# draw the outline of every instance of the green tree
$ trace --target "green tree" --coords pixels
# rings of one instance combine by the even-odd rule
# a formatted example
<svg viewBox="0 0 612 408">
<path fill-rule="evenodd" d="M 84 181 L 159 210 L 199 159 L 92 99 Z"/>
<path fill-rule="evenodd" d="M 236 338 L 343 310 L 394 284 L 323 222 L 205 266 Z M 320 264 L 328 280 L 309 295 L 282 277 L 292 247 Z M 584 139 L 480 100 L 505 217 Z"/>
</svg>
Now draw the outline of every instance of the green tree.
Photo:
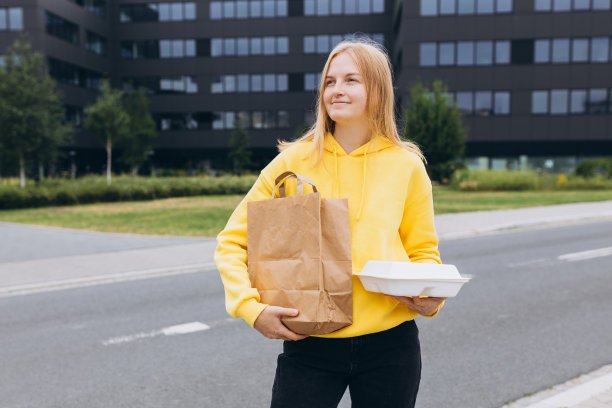
<svg viewBox="0 0 612 408">
<path fill-rule="evenodd" d="M 239 176 L 243 170 L 250 165 L 251 151 L 248 150 L 249 138 L 247 131 L 242 128 L 237 121 L 234 124 L 234 131 L 232 132 L 232 136 L 229 143 L 230 151 L 228 155 L 232 162 L 234 173 L 235 171 Z"/>
<path fill-rule="evenodd" d="M 418 83 L 411 90 L 411 100 L 405 112 L 405 118 L 406 126 L 404 132 L 404 137 L 414 142 L 420 146 L 428 161 L 428 173 L 431 178 L 439 181 L 448 180 L 456 169 L 464 166 L 457 160 L 462 157 L 465 149 L 465 133 L 463 128 L 460 114 L 455 103 L 450 100 L 446 87 L 442 85 L 441 81 L 437 80 L 433 82 L 433 93 Z"/>
<path fill-rule="evenodd" d="M 0 143 L 2 146 L 4 159 L 14 156 L 18 162 L 21 188 L 25 188 L 26 176 L 26 161 L 38 160 L 41 167 L 43 162 L 47 162 L 56 158 L 60 146 L 69 142 L 72 126 L 64 124 L 64 108 L 54 80 L 49 76 L 42 53 L 33 51 L 29 42 L 22 38 L 15 41 L 4 56 L 5 67 L 0 67 Z"/>
<path fill-rule="evenodd" d="M 138 169 L 147 159 L 149 154 L 152 150 L 152 142 L 157 136 L 155 123 L 148 109 L 149 101 L 143 88 L 132 90 L 125 95 L 124 102 L 124 108 L 130 119 L 129 131 L 126 137 L 121 141 L 120 146 L 122 148 L 121 157 L 122 163 L 130 167 L 132 175 L 137 175 Z"/>
<path fill-rule="evenodd" d="M 102 83 L 100 93 L 94 104 L 90 105 L 85 108 L 85 127 L 95 135 L 105 145 L 107 156 L 107 185 L 111 185 L 111 171 L 112 151 L 113 143 L 119 142 L 125 138 L 129 131 L 130 122 L 129 117 L 123 107 L 122 100 L 123 91 L 117 90 L 113 90 L 110 85 L 108 80 L 103 80 Z"/>
</svg>

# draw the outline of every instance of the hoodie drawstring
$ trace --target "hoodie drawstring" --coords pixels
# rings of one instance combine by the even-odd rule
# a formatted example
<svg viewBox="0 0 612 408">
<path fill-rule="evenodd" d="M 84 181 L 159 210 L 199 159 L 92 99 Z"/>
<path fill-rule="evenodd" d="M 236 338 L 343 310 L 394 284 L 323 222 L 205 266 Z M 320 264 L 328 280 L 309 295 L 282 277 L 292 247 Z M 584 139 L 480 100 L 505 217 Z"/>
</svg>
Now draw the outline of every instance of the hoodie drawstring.
<svg viewBox="0 0 612 408">
<path fill-rule="evenodd" d="M 334 144 L 333 149 L 334 157 L 335 177 L 335 181 L 333 185 L 333 191 L 334 189 L 333 197 L 338 197 L 339 195 L 339 191 L 337 194 L 335 193 L 336 185 L 339 182 L 338 177 L 338 160 L 336 151 L 336 147 Z"/>
<path fill-rule="evenodd" d="M 362 185 L 361 198 L 357 217 L 357 221 L 359 220 L 362 212 L 365 194 L 366 179 L 367 167 L 367 148 L 364 152 L 363 169 L 363 180 Z"/>
</svg>

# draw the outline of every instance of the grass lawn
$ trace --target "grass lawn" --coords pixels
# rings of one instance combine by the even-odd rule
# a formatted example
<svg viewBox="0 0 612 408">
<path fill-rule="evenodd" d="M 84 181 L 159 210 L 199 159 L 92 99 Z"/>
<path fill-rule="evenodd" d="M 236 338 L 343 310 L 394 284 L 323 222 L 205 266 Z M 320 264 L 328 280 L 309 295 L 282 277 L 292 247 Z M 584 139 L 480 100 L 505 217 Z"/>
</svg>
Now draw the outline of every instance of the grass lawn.
<svg viewBox="0 0 612 408">
<path fill-rule="evenodd" d="M 56 207 L 0 211 L 0 221 L 34 224 L 112 232 L 160 235 L 198 236 L 213 237 L 225 226 L 227 220 L 242 197 L 238 195 L 175 198 L 151 201 L 95 204 L 78 206 Z M 436 214 L 515 208 L 579 202 L 612 200 L 612 191 L 536 191 L 514 192 L 461 192 L 452 190 L 447 187 L 434 187 L 434 205 Z"/>
</svg>

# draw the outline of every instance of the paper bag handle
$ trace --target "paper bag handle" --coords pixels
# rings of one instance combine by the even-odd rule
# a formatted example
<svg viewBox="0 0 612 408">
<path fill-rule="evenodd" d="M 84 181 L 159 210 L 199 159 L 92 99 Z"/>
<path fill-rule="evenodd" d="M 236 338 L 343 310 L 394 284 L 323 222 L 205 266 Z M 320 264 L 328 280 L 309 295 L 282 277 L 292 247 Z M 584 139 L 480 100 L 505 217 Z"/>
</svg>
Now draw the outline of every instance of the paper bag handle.
<svg viewBox="0 0 612 408">
<path fill-rule="evenodd" d="M 312 181 L 304 176 L 298 175 L 291 171 L 286 171 L 276 178 L 274 188 L 272 194 L 271 199 L 273 199 L 276 193 L 276 187 L 279 186 L 279 193 L 280 197 L 285 197 L 285 183 L 288 178 L 295 177 L 297 180 L 297 195 L 303 195 L 303 181 L 309 183 L 313 188 L 313 193 L 318 191 L 316 187 Z"/>
</svg>

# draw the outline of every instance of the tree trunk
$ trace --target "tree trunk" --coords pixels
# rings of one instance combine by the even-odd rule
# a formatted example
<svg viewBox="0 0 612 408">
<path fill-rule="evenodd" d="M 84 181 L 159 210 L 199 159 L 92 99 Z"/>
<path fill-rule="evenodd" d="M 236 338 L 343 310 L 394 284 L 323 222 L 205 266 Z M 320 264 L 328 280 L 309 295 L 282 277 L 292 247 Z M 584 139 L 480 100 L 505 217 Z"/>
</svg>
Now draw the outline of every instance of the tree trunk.
<svg viewBox="0 0 612 408">
<path fill-rule="evenodd" d="M 25 181 L 26 183 L 25 176 L 25 163 L 24 156 L 22 151 L 19 151 L 19 157 L 20 177 L 20 186 L 21 188 L 25 188 Z"/>
<path fill-rule="evenodd" d="M 111 163 L 112 155 L 111 157 L 112 151 L 112 147 L 110 135 L 107 139 L 106 149 L 107 153 L 107 185 L 111 185 Z"/>
<path fill-rule="evenodd" d="M 38 168 L 39 172 L 39 179 L 41 182 L 44 178 L 44 167 L 42 163 L 40 161 L 39 164 Z"/>
</svg>

